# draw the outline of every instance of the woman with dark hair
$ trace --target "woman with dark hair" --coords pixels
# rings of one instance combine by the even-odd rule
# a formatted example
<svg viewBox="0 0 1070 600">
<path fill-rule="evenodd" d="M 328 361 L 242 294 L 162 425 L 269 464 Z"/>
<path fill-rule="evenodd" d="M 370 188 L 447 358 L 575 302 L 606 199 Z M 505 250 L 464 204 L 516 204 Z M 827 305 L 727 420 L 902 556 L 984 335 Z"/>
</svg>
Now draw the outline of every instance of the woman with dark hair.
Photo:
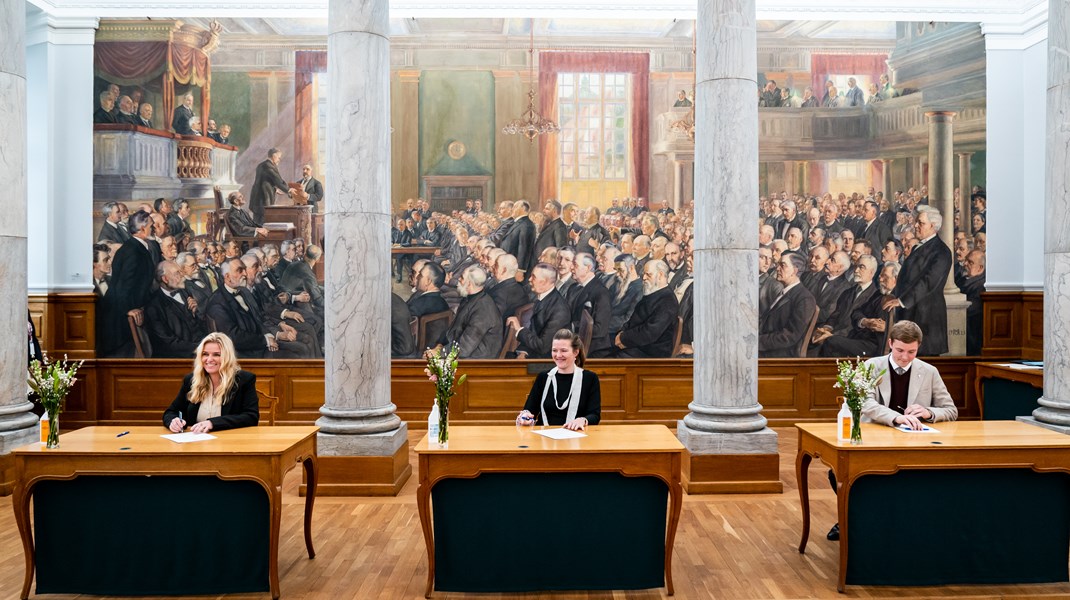
<svg viewBox="0 0 1070 600">
<path fill-rule="evenodd" d="M 600 420 L 600 388 L 597 374 L 581 368 L 585 360 L 584 348 L 579 336 L 568 329 L 558 330 L 552 339 L 551 356 L 555 363 L 555 367 L 537 376 L 530 391 L 524 407 L 516 419 L 517 425 L 557 425 L 572 430 L 583 430 L 589 425 L 597 425 Z"/>
<path fill-rule="evenodd" d="M 194 371 L 185 377 L 180 391 L 163 416 L 163 425 L 176 433 L 183 431 L 188 421 L 193 423 L 190 430 L 197 433 L 258 425 L 259 407 L 254 374 L 240 369 L 232 341 L 224 334 L 216 332 L 208 335 L 200 342 L 195 355 Z"/>
<path fill-rule="evenodd" d="M 972 217 L 972 231 L 973 235 L 986 232 L 986 220 L 985 215 L 978 213 L 974 213 Z"/>
</svg>

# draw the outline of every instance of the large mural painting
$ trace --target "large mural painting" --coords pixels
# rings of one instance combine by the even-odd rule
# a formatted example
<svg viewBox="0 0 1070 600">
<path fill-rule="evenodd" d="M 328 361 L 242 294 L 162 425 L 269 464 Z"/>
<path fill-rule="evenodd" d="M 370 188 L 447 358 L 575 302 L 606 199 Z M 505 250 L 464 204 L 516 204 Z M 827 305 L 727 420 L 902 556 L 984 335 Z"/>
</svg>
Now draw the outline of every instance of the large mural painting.
<svg viewBox="0 0 1070 600">
<path fill-rule="evenodd" d="M 691 357 L 693 324 L 694 152 L 694 22 L 533 19 L 410 19 L 391 22 L 392 352 L 396 358 L 417 357 L 427 348 L 457 342 L 463 358 L 548 358 L 552 335 L 564 327 L 580 333 L 590 357 Z M 241 358 L 319 358 L 323 356 L 323 274 L 328 80 L 325 21 L 181 18 L 102 21 L 96 41 L 94 114 L 94 271 L 99 357 L 188 358 L 207 331 L 223 331 L 234 339 Z M 738 198 L 738 210 L 752 212 L 759 253 L 759 353 L 761 357 L 854 356 L 883 353 L 885 332 L 895 319 L 915 319 L 925 331 L 923 354 L 979 354 L 985 257 L 985 62 L 983 37 L 977 24 L 761 21 L 755 96 L 759 114 L 760 198 Z M 933 134 L 948 136 L 954 157 L 929 154 Z"/>
</svg>

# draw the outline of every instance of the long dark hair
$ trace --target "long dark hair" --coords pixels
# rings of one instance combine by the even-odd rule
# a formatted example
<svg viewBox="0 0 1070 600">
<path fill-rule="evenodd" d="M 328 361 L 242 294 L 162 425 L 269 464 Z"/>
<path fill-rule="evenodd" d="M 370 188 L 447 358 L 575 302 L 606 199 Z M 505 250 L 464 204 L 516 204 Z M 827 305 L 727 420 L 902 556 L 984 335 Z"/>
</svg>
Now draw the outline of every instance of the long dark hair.
<svg viewBox="0 0 1070 600">
<path fill-rule="evenodd" d="M 557 331 L 553 337 L 553 340 L 566 340 L 570 341 L 573 350 L 578 351 L 577 356 L 575 361 L 576 365 L 582 368 L 585 361 L 585 351 L 580 336 L 566 327 Z"/>
</svg>

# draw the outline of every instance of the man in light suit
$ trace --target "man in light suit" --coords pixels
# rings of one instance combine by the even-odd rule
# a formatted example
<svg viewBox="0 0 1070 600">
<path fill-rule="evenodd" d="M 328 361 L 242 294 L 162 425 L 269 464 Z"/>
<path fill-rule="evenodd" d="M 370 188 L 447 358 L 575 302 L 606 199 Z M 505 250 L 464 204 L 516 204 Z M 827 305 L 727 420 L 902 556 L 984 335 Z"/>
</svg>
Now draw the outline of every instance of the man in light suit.
<svg viewBox="0 0 1070 600">
<path fill-rule="evenodd" d="M 855 78 L 852 77 L 848 79 L 848 89 L 845 96 L 845 106 L 849 107 L 856 106 L 864 106 L 864 95 L 861 89 L 857 86 L 857 82 Z"/>
<path fill-rule="evenodd" d="M 863 403 L 862 414 L 865 420 L 892 426 L 905 425 L 915 430 L 923 429 L 923 423 L 957 420 L 958 411 L 937 369 L 933 366 L 915 357 L 924 335 L 919 326 L 911 321 L 899 321 L 892 326 L 889 335 L 890 354 L 869 359 L 866 364 L 875 365 L 877 372 L 886 371 L 873 394 Z"/>
<path fill-rule="evenodd" d="M 877 373 L 884 372 L 875 390 L 862 406 L 862 417 L 864 422 L 875 422 L 894 427 L 903 425 L 915 430 L 923 430 L 923 423 L 957 420 L 958 411 L 937 369 L 933 366 L 916 358 L 923 336 L 921 328 L 915 322 L 905 320 L 894 323 L 889 334 L 889 354 L 869 359 L 865 364 L 874 365 Z M 834 541 L 839 539 L 838 523 L 828 532 L 827 539 Z M 830 470 L 829 477 L 835 491 L 837 485 L 834 474 Z"/>
</svg>

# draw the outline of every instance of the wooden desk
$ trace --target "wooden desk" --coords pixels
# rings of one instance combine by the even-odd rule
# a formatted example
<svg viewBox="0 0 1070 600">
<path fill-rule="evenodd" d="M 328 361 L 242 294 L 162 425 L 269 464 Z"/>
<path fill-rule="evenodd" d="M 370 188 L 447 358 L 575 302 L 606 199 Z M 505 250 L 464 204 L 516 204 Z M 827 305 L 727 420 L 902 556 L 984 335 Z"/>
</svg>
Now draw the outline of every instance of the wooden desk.
<svg viewBox="0 0 1070 600">
<path fill-rule="evenodd" d="M 316 233 L 312 228 L 312 206 L 308 205 L 299 206 L 277 204 L 264 206 L 264 223 L 270 223 L 279 222 L 292 223 L 296 231 L 296 237 L 302 238 L 305 242 L 306 247 L 312 244 Z"/>
<path fill-rule="evenodd" d="M 664 580 L 669 595 L 673 594 L 671 563 L 672 549 L 682 506 L 681 463 L 684 447 L 664 425 L 607 425 L 588 427 L 586 439 L 552 440 L 536 434 L 529 429 L 511 426 L 454 426 L 450 428 L 449 449 L 430 448 L 427 435 L 415 447 L 419 462 L 418 507 L 428 555 L 428 576 L 425 596 L 430 598 L 435 582 L 435 543 L 431 512 L 431 490 L 437 484 L 449 478 L 472 479 L 484 474 L 503 473 L 579 473 L 590 472 L 617 473 L 629 477 L 655 477 L 667 485 L 670 499 L 664 550 Z M 544 529 L 535 525 L 535 532 Z"/>
<path fill-rule="evenodd" d="M 440 250 L 440 247 L 430 246 L 391 246 L 391 252 L 392 256 L 405 255 L 433 255 L 436 251 Z"/>
<path fill-rule="evenodd" d="M 84 475 L 213 475 L 223 480 L 250 480 L 263 487 L 269 498 L 270 523 L 269 576 L 272 599 L 279 599 L 278 550 L 282 503 L 282 482 L 284 474 L 296 463 L 303 463 L 307 477 L 308 491 L 305 502 L 304 525 L 305 544 L 310 559 L 315 557 L 311 536 L 311 522 L 316 486 L 315 464 L 318 428 L 313 426 L 253 427 L 212 432 L 218 439 L 195 443 L 177 444 L 159 436 L 168 432 L 162 426 L 124 427 L 99 426 L 86 428 L 61 435 L 59 448 L 48 450 L 39 442 L 13 450 L 16 473 L 13 506 L 25 554 L 26 571 L 20 599 L 27 600 L 35 569 L 35 552 L 30 516 L 30 505 L 35 485 L 46 480 L 68 480 Z M 122 431 L 131 431 L 127 435 L 116 437 Z"/>
<path fill-rule="evenodd" d="M 973 421 L 969 422 L 940 422 L 933 426 L 941 432 L 933 434 L 908 433 L 877 424 L 862 424 L 863 445 L 838 442 L 835 423 L 816 423 L 798 424 L 799 444 L 796 465 L 803 520 L 799 553 L 805 552 L 810 529 L 810 516 L 808 490 L 808 471 L 812 458 L 818 458 L 835 472 L 837 483 L 837 508 L 840 533 L 840 560 L 837 590 L 843 593 L 846 583 L 849 538 L 848 507 L 851 488 L 860 477 L 867 475 L 890 475 L 906 469 L 971 469 L 994 468 L 1029 469 L 1038 472 L 1070 472 L 1070 437 L 1047 429 L 1015 421 Z"/>
<path fill-rule="evenodd" d="M 979 362 L 975 364 L 975 377 L 974 382 L 975 392 L 981 415 L 981 419 L 985 419 L 984 379 L 998 379 L 1021 383 L 1043 390 L 1043 368 L 1020 369 L 1006 366 L 1007 363 Z"/>
</svg>

